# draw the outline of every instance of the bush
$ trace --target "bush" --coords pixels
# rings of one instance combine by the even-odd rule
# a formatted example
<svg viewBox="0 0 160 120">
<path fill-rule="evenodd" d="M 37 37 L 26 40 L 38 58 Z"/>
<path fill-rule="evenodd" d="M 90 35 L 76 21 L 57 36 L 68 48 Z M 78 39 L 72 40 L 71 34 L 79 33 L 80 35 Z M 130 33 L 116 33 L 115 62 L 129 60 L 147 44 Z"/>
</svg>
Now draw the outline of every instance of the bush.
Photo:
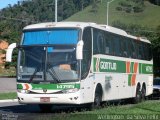
<svg viewBox="0 0 160 120">
<path fill-rule="evenodd" d="M 132 11 L 132 9 L 131 8 L 127 8 L 124 10 L 128 13 L 131 13 Z"/>
<path fill-rule="evenodd" d="M 117 12 L 118 11 L 122 11 L 123 10 L 122 7 L 116 7 Z"/>
<path fill-rule="evenodd" d="M 5 65 L 5 69 L 9 69 L 10 67 L 10 63 L 6 62 Z"/>
<path fill-rule="evenodd" d="M 127 1 L 123 1 L 119 2 L 119 7 L 116 8 L 116 10 L 120 11 L 124 11 L 128 13 L 131 13 L 133 10 L 134 13 L 143 12 L 145 7 L 144 2 L 144 0 L 125 0 Z"/>
<path fill-rule="evenodd" d="M 123 7 L 130 7 L 132 6 L 128 3 L 124 1 L 120 1 L 122 2 L 119 2 L 119 6 L 120 5 Z"/>
<path fill-rule="evenodd" d="M 134 14 L 135 13 L 143 12 L 144 8 L 142 7 L 137 6 L 133 7 Z"/>
</svg>

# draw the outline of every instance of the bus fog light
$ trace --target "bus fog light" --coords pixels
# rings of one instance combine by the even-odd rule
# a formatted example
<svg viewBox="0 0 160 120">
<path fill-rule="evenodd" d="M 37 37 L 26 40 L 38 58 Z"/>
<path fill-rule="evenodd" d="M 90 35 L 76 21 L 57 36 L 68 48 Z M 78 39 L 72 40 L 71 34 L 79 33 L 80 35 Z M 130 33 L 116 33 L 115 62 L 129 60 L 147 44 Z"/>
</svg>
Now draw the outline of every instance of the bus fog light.
<svg viewBox="0 0 160 120">
<path fill-rule="evenodd" d="M 71 100 L 72 100 L 72 98 L 68 98 Z"/>
<path fill-rule="evenodd" d="M 75 100 L 79 99 L 77 98 L 79 97 L 74 97 Z"/>
<path fill-rule="evenodd" d="M 75 88 L 73 89 L 62 90 L 63 93 L 73 93 L 78 91 L 80 89 Z"/>
</svg>

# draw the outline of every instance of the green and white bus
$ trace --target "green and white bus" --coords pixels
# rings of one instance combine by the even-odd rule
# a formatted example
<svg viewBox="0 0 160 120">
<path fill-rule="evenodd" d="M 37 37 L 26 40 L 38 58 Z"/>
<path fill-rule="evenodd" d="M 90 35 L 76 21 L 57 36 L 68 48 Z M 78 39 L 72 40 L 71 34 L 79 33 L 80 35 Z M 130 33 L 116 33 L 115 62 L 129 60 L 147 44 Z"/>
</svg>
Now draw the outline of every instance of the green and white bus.
<svg viewBox="0 0 160 120">
<path fill-rule="evenodd" d="M 43 23 L 30 25 L 24 28 L 21 42 L 18 46 L 14 43 L 10 45 L 7 51 L 7 61 L 11 61 L 12 50 L 16 47 L 19 49 L 17 67 L 17 94 L 19 103 L 28 104 L 39 104 L 41 109 L 45 109 L 47 105 L 50 109 L 52 104 L 57 104 L 78 105 L 87 104 L 97 106 L 99 106 L 102 102 L 107 101 L 132 98 L 137 103 L 153 92 L 153 65 L 150 41 L 137 37 L 129 35 L 124 31 L 110 26 L 100 25 L 94 23 L 72 22 L 58 22 L 56 23 Z"/>
</svg>

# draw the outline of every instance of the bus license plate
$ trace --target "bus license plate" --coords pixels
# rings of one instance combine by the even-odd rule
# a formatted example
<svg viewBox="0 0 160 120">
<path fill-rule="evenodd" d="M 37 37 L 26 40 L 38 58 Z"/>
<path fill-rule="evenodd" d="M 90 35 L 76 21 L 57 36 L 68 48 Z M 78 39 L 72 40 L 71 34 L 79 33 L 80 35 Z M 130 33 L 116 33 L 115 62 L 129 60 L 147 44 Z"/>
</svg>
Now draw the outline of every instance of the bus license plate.
<svg viewBox="0 0 160 120">
<path fill-rule="evenodd" d="M 40 100 L 40 102 L 50 102 L 50 97 L 41 97 Z"/>
</svg>

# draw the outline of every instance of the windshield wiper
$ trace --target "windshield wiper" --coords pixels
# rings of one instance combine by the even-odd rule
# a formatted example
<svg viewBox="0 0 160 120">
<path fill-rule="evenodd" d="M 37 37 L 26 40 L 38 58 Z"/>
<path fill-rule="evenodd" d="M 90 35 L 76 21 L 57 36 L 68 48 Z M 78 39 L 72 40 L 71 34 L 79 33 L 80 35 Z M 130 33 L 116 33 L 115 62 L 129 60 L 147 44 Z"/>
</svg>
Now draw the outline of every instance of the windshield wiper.
<svg viewBox="0 0 160 120">
<path fill-rule="evenodd" d="M 33 80 L 33 79 L 38 71 L 38 67 L 37 67 L 31 77 L 29 81 L 30 84 Z"/>
<path fill-rule="evenodd" d="M 54 80 L 56 80 L 57 83 L 61 83 L 61 81 L 59 77 L 56 73 L 52 66 L 49 64 L 47 65 L 51 68 L 49 69 L 48 70 L 48 71 Z"/>
<path fill-rule="evenodd" d="M 57 81 L 56 82 L 56 83 L 60 83 L 60 80 L 56 78 L 54 73 L 49 70 L 50 71 L 48 71 L 51 76 L 52 76 L 53 80 Z"/>
</svg>

